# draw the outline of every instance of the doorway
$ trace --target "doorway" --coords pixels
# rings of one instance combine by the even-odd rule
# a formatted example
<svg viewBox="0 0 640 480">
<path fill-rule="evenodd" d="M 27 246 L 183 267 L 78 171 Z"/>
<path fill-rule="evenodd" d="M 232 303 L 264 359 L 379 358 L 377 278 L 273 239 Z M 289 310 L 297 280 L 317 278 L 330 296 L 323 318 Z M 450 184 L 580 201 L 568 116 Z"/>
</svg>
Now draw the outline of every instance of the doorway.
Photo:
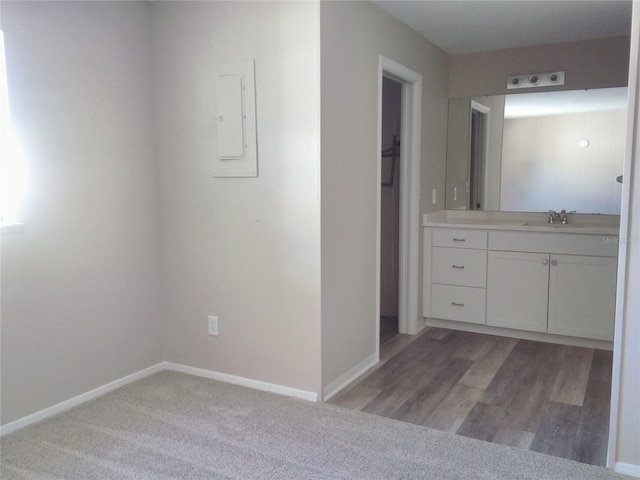
<svg viewBox="0 0 640 480">
<path fill-rule="evenodd" d="M 470 150 L 468 196 L 468 210 L 486 210 L 485 199 L 486 192 L 485 189 L 486 168 L 489 125 L 489 115 L 490 109 L 474 101 L 471 102 Z"/>
<path fill-rule="evenodd" d="M 377 225 L 376 294 L 376 362 L 379 358 L 381 303 L 381 272 L 382 190 L 390 187 L 381 186 L 383 182 L 390 183 L 390 173 L 394 172 L 393 180 L 398 189 L 397 239 L 397 285 L 393 287 L 397 294 L 397 329 L 399 333 L 414 334 L 418 332 L 421 318 L 418 311 L 419 295 L 419 264 L 420 204 L 420 166 L 422 91 L 422 75 L 385 57 L 379 56 L 378 85 L 378 165 L 377 198 L 378 218 Z M 385 79 L 392 81 L 400 91 L 400 119 L 395 126 L 396 144 L 393 140 L 394 123 L 391 119 L 391 142 L 383 145 L 382 132 L 382 123 L 383 87 Z M 382 151 L 395 146 L 396 150 L 396 167 L 392 170 L 387 159 L 383 165 Z M 385 171 L 386 178 L 383 178 L 383 167 Z"/>
<path fill-rule="evenodd" d="M 401 149 L 400 134 L 402 123 L 402 84 L 392 78 L 384 76 L 383 78 L 382 95 L 381 155 L 380 174 L 381 179 L 380 212 L 380 328 L 379 342 L 381 346 L 398 333 L 399 263 L 400 193 L 400 171 L 401 167 L 400 156 Z"/>
</svg>

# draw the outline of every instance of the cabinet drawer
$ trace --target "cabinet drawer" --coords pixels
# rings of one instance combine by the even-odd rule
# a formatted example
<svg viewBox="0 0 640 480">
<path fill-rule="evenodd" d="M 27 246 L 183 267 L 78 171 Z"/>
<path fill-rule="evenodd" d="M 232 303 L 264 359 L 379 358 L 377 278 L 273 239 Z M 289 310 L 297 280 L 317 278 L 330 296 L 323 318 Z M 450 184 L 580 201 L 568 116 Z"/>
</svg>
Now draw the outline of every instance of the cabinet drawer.
<svg viewBox="0 0 640 480">
<path fill-rule="evenodd" d="M 435 283 L 461 286 L 478 287 L 486 287 L 486 272 L 487 250 L 480 250 L 440 247 L 434 247 L 432 251 L 432 261 L 433 265 L 432 276 L 432 281 Z"/>
<path fill-rule="evenodd" d="M 435 318 L 481 324 L 485 324 L 485 289 L 480 288 L 452 286 L 448 285 L 432 284 L 432 316 Z"/>
<path fill-rule="evenodd" d="M 468 249 L 487 249 L 487 232 L 483 230 L 449 229 L 450 228 L 433 228 L 432 237 L 433 246 L 438 247 L 469 248 Z"/>
</svg>

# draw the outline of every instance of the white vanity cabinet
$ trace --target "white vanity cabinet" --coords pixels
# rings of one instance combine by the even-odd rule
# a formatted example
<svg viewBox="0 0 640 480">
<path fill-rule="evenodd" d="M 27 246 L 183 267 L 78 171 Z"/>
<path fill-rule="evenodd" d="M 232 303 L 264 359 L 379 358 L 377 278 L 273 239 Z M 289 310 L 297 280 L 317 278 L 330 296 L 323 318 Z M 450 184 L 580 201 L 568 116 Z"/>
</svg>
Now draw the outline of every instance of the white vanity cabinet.
<svg viewBox="0 0 640 480">
<path fill-rule="evenodd" d="M 609 341 L 613 340 L 613 331 L 617 261 L 615 248 L 611 248 L 601 236 L 591 235 L 490 232 L 489 237 L 487 296 L 487 325 Z"/>
<path fill-rule="evenodd" d="M 534 230 L 511 228 L 503 224 L 494 229 L 488 224 L 484 230 L 479 225 L 468 228 L 437 226 L 426 226 L 424 233 L 424 266 L 423 315 L 430 325 L 564 343 L 606 346 L 613 339 L 616 287 L 617 259 L 617 235 L 590 233 L 576 233 L 581 227 L 574 227 L 572 231 L 559 232 L 562 227 L 539 227 Z"/>
</svg>

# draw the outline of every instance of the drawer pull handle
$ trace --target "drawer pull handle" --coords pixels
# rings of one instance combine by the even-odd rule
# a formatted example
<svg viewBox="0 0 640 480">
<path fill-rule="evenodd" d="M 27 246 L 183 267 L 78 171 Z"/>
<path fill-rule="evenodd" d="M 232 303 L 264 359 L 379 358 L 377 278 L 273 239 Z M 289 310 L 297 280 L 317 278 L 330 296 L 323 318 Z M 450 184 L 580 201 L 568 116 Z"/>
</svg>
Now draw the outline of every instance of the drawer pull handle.
<svg viewBox="0 0 640 480">
<path fill-rule="evenodd" d="M 457 265 L 452 265 L 452 268 L 457 269 L 463 269 L 466 268 L 462 265 L 463 266 Z"/>
<path fill-rule="evenodd" d="M 453 238 L 452 240 L 455 242 L 465 242 L 465 238 Z"/>
<path fill-rule="evenodd" d="M 464 303 L 451 302 L 452 305 L 454 306 L 463 307 L 464 305 Z"/>
</svg>

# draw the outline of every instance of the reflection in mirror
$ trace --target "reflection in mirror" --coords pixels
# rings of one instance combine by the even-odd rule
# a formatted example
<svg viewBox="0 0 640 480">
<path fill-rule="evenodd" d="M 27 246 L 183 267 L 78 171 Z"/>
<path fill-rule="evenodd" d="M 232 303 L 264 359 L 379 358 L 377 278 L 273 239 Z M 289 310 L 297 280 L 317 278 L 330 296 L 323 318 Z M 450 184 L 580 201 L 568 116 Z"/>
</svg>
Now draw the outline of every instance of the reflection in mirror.
<svg viewBox="0 0 640 480">
<path fill-rule="evenodd" d="M 487 107 L 477 102 L 471 101 L 471 108 L 470 146 L 469 165 L 469 184 L 468 207 L 471 210 L 483 209 L 485 194 L 485 181 L 484 176 L 486 169 L 487 153 L 487 138 L 489 131 L 489 118 L 490 108 Z"/>
<path fill-rule="evenodd" d="M 585 213 L 619 214 L 622 185 L 615 180 L 622 174 L 625 145 L 626 111 L 626 87 L 591 90 L 530 93 L 509 95 L 450 99 L 447 161 L 446 208 L 515 211 L 543 211 L 563 209 Z"/>
</svg>

